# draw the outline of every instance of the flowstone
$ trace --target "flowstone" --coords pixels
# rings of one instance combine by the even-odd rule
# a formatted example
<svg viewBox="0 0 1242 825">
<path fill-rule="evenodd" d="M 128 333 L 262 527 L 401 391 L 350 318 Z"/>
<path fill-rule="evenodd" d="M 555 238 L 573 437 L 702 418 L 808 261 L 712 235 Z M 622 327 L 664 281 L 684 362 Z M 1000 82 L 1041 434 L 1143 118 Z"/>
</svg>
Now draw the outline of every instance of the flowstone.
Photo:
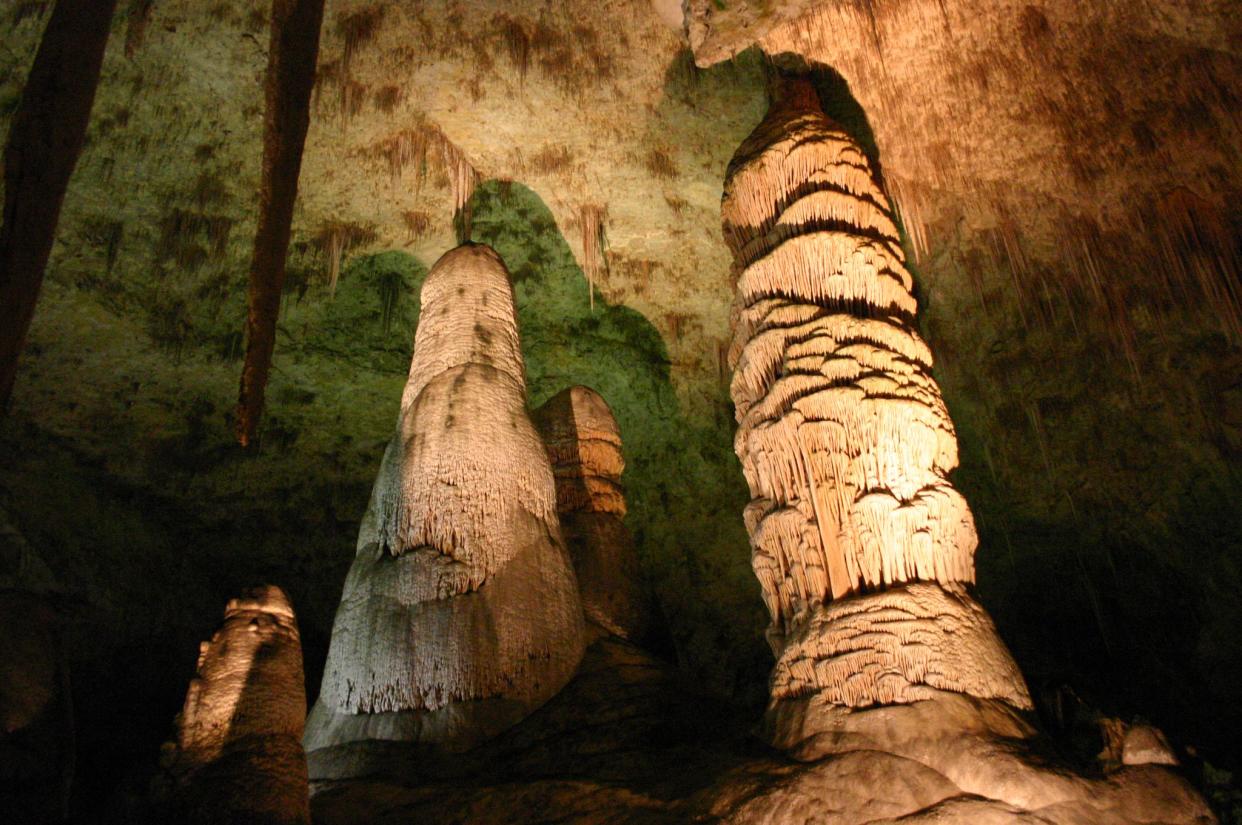
<svg viewBox="0 0 1242 825">
<path fill-rule="evenodd" d="M 553 696 L 573 674 L 584 649 L 583 617 L 577 583 L 559 530 L 554 479 L 545 449 L 527 414 L 524 371 L 509 273 L 491 248 L 468 243 L 443 255 L 422 286 L 420 322 L 396 431 L 384 455 L 334 625 L 320 696 L 308 720 L 306 738 L 312 779 L 365 775 L 385 768 L 396 750 L 463 751 L 516 723 Z"/>
</svg>

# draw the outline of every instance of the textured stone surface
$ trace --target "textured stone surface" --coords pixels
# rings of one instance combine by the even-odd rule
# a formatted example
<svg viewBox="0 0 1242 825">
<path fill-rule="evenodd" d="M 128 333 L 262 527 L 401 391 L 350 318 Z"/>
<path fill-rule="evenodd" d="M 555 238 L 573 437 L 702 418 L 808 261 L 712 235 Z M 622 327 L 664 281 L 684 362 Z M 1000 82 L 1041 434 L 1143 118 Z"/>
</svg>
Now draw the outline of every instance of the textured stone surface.
<svg viewBox="0 0 1242 825">
<path fill-rule="evenodd" d="M 209 641 L 201 644 L 197 670 L 176 723 L 176 740 L 166 745 L 162 760 L 167 780 L 163 813 L 169 820 L 216 825 L 239 822 L 309 823 L 306 757 L 301 745 L 306 707 L 301 645 L 295 614 L 285 594 L 278 587 L 269 586 L 253 590 L 227 604 L 222 625 Z"/>
<path fill-rule="evenodd" d="M 896 822 L 1031 825 L 1134 825 L 1157 822 L 1208 825 L 1211 815 L 1182 779 L 1162 767 L 1126 768 L 1098 781 L 1076 778 L 1059 761 L 1024 757 L 1008 741 L 1033 736 L 1030 726 L 1006 704 L 944 693 L 909 706 L 841 713 L 837 734 L 809 739 L 796 762 L 773 752 L 747 737 L 746 722 L 690 690 L 668 667 L 622 640 L 605 638 L 588 649 L 581 671 L 558 696 L 518 725 L 473 752 L 412 764 L 391 761 L 382 777 L 320 784 L 311 803 L 317 822 L 330 824 L 468 821 L 472 823 L 728 823 L 732 825 L 876 825 Z"/>
<path fill-rule="evenodd" d="M 432 270 L 421 289 L 422 314 L 396 432 L 381 464 L 334 627 L 321 692 L 308 722 L 306 740 L 313 776 L 361 775 L 372 771 L 370 742 L 378 739 L 455 750 L 467 748 L 515 723 L 556 693 L 576 668 L 583 648 L 582 608 L 576 580 L 560 534 L 553 477 L 543 445 L 527 414 L 523 366 L 508 270 L 490 247 L 468 244 L 445 254 Z"/>
<path fill-rule="evenodd" d="M 732 394 L 739 424 L 735 445 L 754 498 L 744 512 L 752 546 L 752 562 L 773 621 L 768 635 L 778 659 L 771 683 L 769 718 L 776 741 L 785 742 L 817 724 L 809 713 L 797 731 L 785 730 L 784 702 L 803 699 L 810 708 L 854 708 L 921 701 L 940 689 L 1032 708 L 1024 680 L 986 613 L 963 589 L 974 580 L 975 529 L 968 505 L 947 479 L 958 457 L 955 432 L 931 372 L 931 353 L 912 328 L 916 306 L 889 205 L 860 146 L 824 114 L 810 80 L 792 77 L 780 80 L 771 109 L 731 162 L 722 205 L 724 231 L 741 272 L 734 313 Z"/>
<path fill-rule="evenodd" d="M 9 416 L 0 422 L 0 498 L 77 604 L 65 633 L 78 725 L 79 806 L 94 811 L 139 785 L 194 670 L 194 651 L 229 596 L 257 580 L 279 583 L 297 603 L 311 685 L 318 685 L 334 613 L 380 458 L 391 436 L 409 363 L 418 285 L 428 266 L 456 243 L 452 221 L 465 165 L 475 170 L 474 237 L 500 249 L 514 274 L 532 405 L 573 384 L 589 384 L 609 399 L 625 437 L 627 524 L 668 621 L 680 665 L 705 687 L 755 707 L 772 663 L 739 512 L 749 494 L 731 446 L 735 425 L 726 391 L 731 277 L 718 211 L 727 160 L 764 114 L 764 60 L 753 51 L 697 69 L 684 38 L 639 0 L 591 3 L 329 0 L 261 452 L 242 458 L 229 445 L 243 342 L 244 276 L 256 219 L 267 20 L 262 6 L 232 0 L 119 3 L 87 142 L 73 179 Z M 977 590 L 1039 695 L 1079 695 L 1082 715 L 1145 716 L 1210 762 L 1214 778 L 1237 769 L 1242 674 L 1239 477 L 1242 437 L 1242 354 L 1223 330 L 1222 270 L 1237 235 L 1239 24 L 1230 2 L 1090 3 L 879 0 L 823 4 L 833 28 L 816 82 L 831 112 L 878 162 L 913 242 L 907 256 L 938 381 L 958 432 L 961 465 L 952 480 L 969 501 L 981 536 Z M 7 125 L 51 4 L 13 1 L 0 9 L 0 121 Z M 592 308 L 584 264 L 587 238 L 603 242 Z M 1127 315 L 1138 369 L 1123 354 Z"/>
<path fill-rule="evenodd" d="M 621 479 L 624 463 L 619 427 L 605 400 L 589 387 L 573 386 L 552 397 L 533 413 L 534 421 L 543 438 L 556 479 L 557 505 L 562 530 L 577 574 L 585 614 L 590 622 L 609 633 L 638 642 L 650 634 L 658 615 L 652 594 L 642 573 L 633 536 L 623 522 L 626 508 Z"/>
</svg>

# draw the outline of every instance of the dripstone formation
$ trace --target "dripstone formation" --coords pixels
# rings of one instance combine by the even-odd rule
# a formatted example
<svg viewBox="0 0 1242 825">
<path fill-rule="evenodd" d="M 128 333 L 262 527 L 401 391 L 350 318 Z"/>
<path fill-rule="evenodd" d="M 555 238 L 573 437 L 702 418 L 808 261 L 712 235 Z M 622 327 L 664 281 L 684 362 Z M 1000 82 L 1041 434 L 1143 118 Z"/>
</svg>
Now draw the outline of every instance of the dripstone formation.
<svg viewBox="0 0 1242 825">
<path fill-rule="evenodd" d="M 626 503 L 620 481 L 624 466 L 620 431 L 610 408 L 602 397 L 589 387 L 573 386 L 552 397 L 532 414 L 545 443 L 556 480 L 557 505 L 562 531 L 577 573 L 586 619 L 604 632 L 634 641 L 640 640 L 651 631 L 654 606 L 641 574 L 633 536 L 625 526 Z"/>
<path fill-rule="evenodd" d="M 584 648 L 582 608 L 577 583 L 558 528 L 555 482 L 545 449 L 527 413 L 524 371 L 509 275 L 499 256 L 487 246 L 468 244 L 446 253 L 430 271 L 421 292 L 421 313 L 396 433 L 388 445 L 360 531 L 356 553 L 335 622 L 320 696 L 308 721 L 306 739 L 312 778 L 357 775 L 386 767 L 391 746 L 411 746 L 442 751 L 464 750 L 514 724 L 555 694 L 573 674 Z"/>
<path fill-rule="evenodd" d="M 725 235 L 740 270 L 734 319 L 732 392 L 739 424 L 735 445 L 753 496 L 744 516 L 752 542 L 752 561 L 773 621 L 768 635 L 777 658 L 765 727 L 769 740 L 801 761 L 826 760 L 785 789 L 761 793 L 735 821 L 756 822 L 836 793 L 847 776 L 856 771 L 908 778 L 911 787 L 940 799 L 897 806 L 894 815 L 919 813 L 916 821 L 1105 823 L 1203 820 L 1208 810 L 1178 776 L 1149 764 L 1117 771 L 1099 782 L 1049 768 L 1028 753 L 1036 733 L 1025 712 L 1032 708 L 1024 680 L 984 610 L 968 594 L 977 539 L 969 508 L 947 477 L 958 461 L 955 434 L 931 371 L 931 352 L 913 329 L 916 306 L 890 208 L 859 145 L 824 115 L 809 80 L 784 78 L 776 84 L 774 104 L 731 162 L 722 207 Z"/>
<path fill-rule="evenodd" d="M 177 725 L 176 740 L 166 746 L 162 761 L 169 780 L 163 813 L 165 821 L 211 824 L 246 822 L 295 825 L 310 822 L 306 761 L 301 742 L 306 712 L 306 705 L 300 636 L 293 608 L 281 588 L 270 586 L 256 589 L 228 602 L 222 624 L 209 642 L 202 642 L 195 678 L 191 681 Z"/>
<path fill-rule="evenodd" d="M 809 82 L 788 81 L 781 100 L 739 150 L 730 167 L 722 208 L 725 235 L 740 270 L 734 316 L 732 392 L 739 424 L 735 445 L 753 497 L 744 514 L 752 545 L 752 563 L 773 621 L 768 634 L 778 661 L 772 684 L 773 713 L 783 713 L 782 702 L 815 699 L 843 709 L 917 701 L 941 689 L 1004 702 L 1019 710 L 1032 707 L 1025 684 L 988 618 L 964 590 L 974 579 L 975 530 L 969 507 L 947 478 L 958 461 L 954 429 L 931 372 L 932 355 L 913 327 L 916 304 L 889 204 L 857 143 L 823 115 Z"/>
</svg>

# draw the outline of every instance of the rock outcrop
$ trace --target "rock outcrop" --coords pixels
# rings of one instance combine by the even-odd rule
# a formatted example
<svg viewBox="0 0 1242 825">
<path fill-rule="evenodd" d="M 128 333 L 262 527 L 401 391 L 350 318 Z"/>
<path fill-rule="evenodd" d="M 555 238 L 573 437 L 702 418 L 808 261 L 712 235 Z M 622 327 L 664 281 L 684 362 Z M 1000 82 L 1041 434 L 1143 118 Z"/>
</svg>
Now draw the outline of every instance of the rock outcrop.
<svg viewBox="0 0 1242 825">
<path fill-rule="evenodd" d="M 391 748 L 417 747 L 440 751 L 464 750 L 514 724 L 555 694 L 573 674 L 584 649 L 582 608 L 577 583 L 558 528 L 555 484 L 547 455 L 526 409 L 524 370 L 509 274 L 499 256 L 487 246 L 466 244 L 445 254 L 429 273 L 421 292 L 421 314 L 397 429 L 385 453 L 335 621 L 321 693 L 308 721 L 306 739 L 312 778 L 359 775 L 384 768 Z"/>
<path fill-rule="evenodd" d="M 221 628 L 201 646 L 197 667 L 176 725 L 176 741 L 168 744 L 162 759 L 169 785 L 163 813 L 167 821 L 219 825 L 243 822 L 297 825 L 310 823 L 306 761 L 301 742 L 306 705 L 300 636 L 293 608 L 281 588 L 267 585 L 228 602 Z"/>
<path fill-rule="evenodd" d="M 556 482 L 557 504 L 561 527 L 578 579 L 584 611 L 588 621 L 608 633 L 637 642 L 651 631 L 655 604 L 642 576 L 633 537 L 624 524 L 626 504 L 620 481 L 624 466 L 620 430 L 607 402 L 593 389 L 576 385 L 558 393 L 533 412 L 533 419 L 545 442 Z"/>
</svg>

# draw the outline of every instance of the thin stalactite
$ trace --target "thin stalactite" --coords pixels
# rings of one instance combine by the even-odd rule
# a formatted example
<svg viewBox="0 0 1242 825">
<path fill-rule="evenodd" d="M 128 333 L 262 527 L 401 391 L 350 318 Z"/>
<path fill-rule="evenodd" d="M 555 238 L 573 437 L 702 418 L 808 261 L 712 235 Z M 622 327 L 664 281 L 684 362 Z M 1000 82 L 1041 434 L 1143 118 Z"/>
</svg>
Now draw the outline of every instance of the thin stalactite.
<svg viewBox="0 0 1242 825">
<path fill-rule="evenodd" d="M 257 444 L 266 386 L 273 356 L 293 213 L 309 115 L 323 14 L 323 0 L 275 0 L 272 12 L 270 45 L 266 81 L 266 105 L 259 217 L 250 272 L 247 325 L 247 346 L 241 379 L 236 416 L 236 438 L 244 448 Z"/>
<path fill-rule="evenodd" d="M 58 0 L 51 14 L 10 128 L 4 159 L 5 202 L 0 237 L 0 411 L 8 407 L 18 363 L 35 310 L 67 187 L 85 140 L 116 0 Z"/>
</svg>

